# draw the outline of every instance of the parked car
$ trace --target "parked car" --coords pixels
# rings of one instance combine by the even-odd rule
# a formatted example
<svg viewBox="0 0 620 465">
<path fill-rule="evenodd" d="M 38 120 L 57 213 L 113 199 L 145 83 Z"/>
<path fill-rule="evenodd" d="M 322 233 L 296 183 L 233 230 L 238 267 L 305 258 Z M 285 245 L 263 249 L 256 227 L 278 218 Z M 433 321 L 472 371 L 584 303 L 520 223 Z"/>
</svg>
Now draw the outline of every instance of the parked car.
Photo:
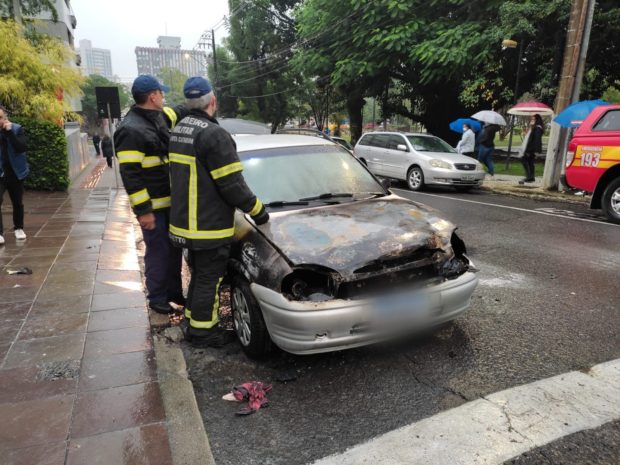
<svg viewBox="0 0 620 465">
<path fill-rule="evenodd" d="M 485 175 L 482 165 L 475 160 L 467 156 L 459 154 L 447 143 L 439 138 L 428 134 L 387 132 L 371 132 L 363 135 L 354 147 L 354 154 L 376 175 L 406 181 L 409 189 L 416 191 L 421 189 L 426 185 L 433 185 L 452 186 L 461 191 L 466 191 L 480 185 Z"/>
<path fill-rule="evenodd" d="M 576 131 L 568 146 L 566 161 L 566 183 L 571 187 L 583 190 L 592 194 L 591 208 L 603 210 L 610 221 L 620 224 L 620 105 L 609 105 L 595 108 Z"/>
<path fill-rule="evenodd" d="M 478 281 L 462 240 L 455 234 L 455 226 L 430 208 L 391 193 L 354 157 L 342 147 L 322 138 L 291 135 L 236 137 L 237 148 L 247 183 L 261 199 L 270 213 L 270 222 L 257 227 L 247 215 L 237 211 L 235 236 L 226 279 L 230 284 L 234 326 L 243 349 L 250 357 L 260 357 L 267 353 L 272 343 L 286 351 L 297 354 L 308 354 L 352 348 L 395 337 L 398 333 L 440 324 L 454 319 L 469 307 L 470 299 Z"/>
</svg>

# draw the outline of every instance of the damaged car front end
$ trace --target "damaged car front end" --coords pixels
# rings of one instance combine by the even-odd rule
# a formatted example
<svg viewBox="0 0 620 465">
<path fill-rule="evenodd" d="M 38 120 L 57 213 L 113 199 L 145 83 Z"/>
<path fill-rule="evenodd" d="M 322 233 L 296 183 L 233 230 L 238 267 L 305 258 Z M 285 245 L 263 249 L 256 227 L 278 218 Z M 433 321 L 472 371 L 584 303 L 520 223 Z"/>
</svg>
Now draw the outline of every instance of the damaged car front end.
<svg viewBox="0 0 620 465">
<path fill-rule="evenodd" d="M 436 325 L 452 320 L 467 309 L 477 282 L 474 266 L 466 254 L 465 244 L 458 236 L 454 225 L 440 218 L 433 209 L 386 192 L 365 167 L 344 151 L 311 138 L 296 136 L 312 147 L 288 147 L 276 150 L 239 150 L 249 184 L 267 204 L 272 199 L 258 180 L 261 173 L 252 171 L 252 161 L 261 156 L 285 156 L 290 153 L 300 153 L 308 158 L 313 155 L 317 163 L 334 163 L 346 172 L 345 189 L 350 193 L 352 185 L 360 189 L 337 199 L 334 195 L 324 196 L 306 205 L 270 209 L 271 221 L 259 228 L 239 212 L 230 268 L 235 328 L 244 349 L 251 356 L 263 356 L 271 342 L 287 352 L 305 354 L 333 351 L 365 345 L 394 337 L 398 334 Z M 284 190 L 272 180 L 267 187 L 273 190 Z M 300 187 L 294 198 L 303 200 L 305 193 Z M 351 182 L 357 176 L 364 177 L 364 183 Z M 318 187 L 322 192 L 330 186 Z M 306 173 L 316 177 L 319 173 Z"/>
</svg>

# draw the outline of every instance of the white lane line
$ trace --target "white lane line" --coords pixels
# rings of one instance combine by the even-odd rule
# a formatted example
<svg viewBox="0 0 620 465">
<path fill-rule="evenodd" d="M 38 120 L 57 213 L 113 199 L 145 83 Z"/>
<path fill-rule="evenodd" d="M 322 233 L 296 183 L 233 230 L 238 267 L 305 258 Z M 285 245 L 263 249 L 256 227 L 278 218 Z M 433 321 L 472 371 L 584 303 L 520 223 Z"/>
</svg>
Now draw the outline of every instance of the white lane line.
<svg viewBox="0 0 620 465">
<path fill-rule="evenodd" d="M 576 432 L 597 427 L 620 418 L 620 358 L 595 366 L 586 373 L 575 371 L 496 393 L 390 432 L 338 454 L 316 461 L 313 465 L 445 465 L 490 465 L 501 464 L 530 450 Z"/>
<path fill-rule="evenodd" d="M 498 204 L 471 200 L 440 195 L 408 191 L 396 188 L 390 190 L 397 191 L 401 191 L 404 193 L 447 199 L 463 202 L 508 209 L 525 212 L 573 220 L 613 226 L 620 226 L 610 222 L 579 218 L 564 215 L 529 209 Z"/>
</svg>

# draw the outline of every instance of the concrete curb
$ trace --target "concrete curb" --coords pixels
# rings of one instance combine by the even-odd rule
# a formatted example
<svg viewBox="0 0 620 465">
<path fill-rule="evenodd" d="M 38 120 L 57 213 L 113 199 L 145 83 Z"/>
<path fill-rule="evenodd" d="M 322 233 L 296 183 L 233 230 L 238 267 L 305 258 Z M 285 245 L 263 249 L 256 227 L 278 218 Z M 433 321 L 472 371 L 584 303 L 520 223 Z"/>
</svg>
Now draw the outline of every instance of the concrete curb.
<svg viewBox="0 0 620 465">
<path fill-rule="evenodd" d="M 507 186 L 503 187 L 497 186 L 487 186 L 483 185 L 478 189 L 485 191 L 503 195 L 507 195 L 520 198 L 524 198 L 536 200 L 553 201 L 588 206 L 590 202 L 590 197 L 588 196 L 571 198 L 566 195 L 557 193 L 557 194 L 544 192 L 540 189 L 533 190 L 528 192 L 520 189 L 517 187 L 511 187 Z"/>
<path fill-rule="evenodd" d="M 182 352 L 178 344 L 168 342 L 164 337 L 153 334 L 153 341 L 156 358 L 158 379 L 167 421 L 169 439 L 172 455 L 172 465 L 216 465 L 212 454 L 207 436 L 195 397 L 193 386 L 188 378 L 185 360 Z"/>
</svg>

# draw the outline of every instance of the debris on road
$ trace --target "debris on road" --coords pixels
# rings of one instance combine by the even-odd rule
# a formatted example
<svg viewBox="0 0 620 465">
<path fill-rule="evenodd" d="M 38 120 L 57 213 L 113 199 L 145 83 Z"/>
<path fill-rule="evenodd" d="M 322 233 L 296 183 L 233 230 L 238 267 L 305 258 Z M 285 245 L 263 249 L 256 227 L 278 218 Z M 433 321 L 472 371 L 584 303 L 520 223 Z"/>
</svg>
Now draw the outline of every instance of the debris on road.
<svg viewBox="0 0 620 465">
<path fill-rule="evenodd" d="M 26 267 L 20 267 L 22 268 L 11 269 L 7 269 L 6 272 L 10 275 L 14 275 L 21 274 L 28 275 L 32 274 L 32 270 L 30 268 Z"/>
<path fill-rule="evenodd" d="M 246 401 L 249 403 L 236 412 L 236 415 L 248 415 L 258 411 L 260 408 L 269 406 L 269 402 L 266 396 L 267 393 L 272 390 L 272 385 L 263 383 L 259 381 L 251 381 L 235 386 L 231 392 L 223 396 L 223 400 L 241 402 Z"/>
</svg>

